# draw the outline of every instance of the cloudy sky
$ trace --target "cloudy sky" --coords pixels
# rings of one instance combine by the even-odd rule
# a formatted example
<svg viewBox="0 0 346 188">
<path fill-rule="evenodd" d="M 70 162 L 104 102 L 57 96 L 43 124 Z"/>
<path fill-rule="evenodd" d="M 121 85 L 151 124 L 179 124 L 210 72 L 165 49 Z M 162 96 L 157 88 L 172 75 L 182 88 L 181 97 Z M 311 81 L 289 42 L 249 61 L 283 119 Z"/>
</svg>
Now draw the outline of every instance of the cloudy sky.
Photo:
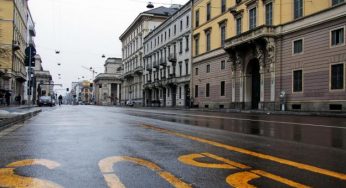
<svg viewBox="0 0 346 188">
<path fill-rule="evenodd" d="M 98 72 L 102 72 L 105 59 L 101 57 L 103 53 L 108 57 L 121 57 L 121 43 L 118 38 L 132 22 L 140 12 L 148 10 L 146 7 L 148 1 L 142 0 L 29 0 L 30 10 L 36 25 L 36 35 L 35 40 L 37 51 L 41 55 L 43 62 L 43 68 L 50 71 L 53 77 L 54 82 L 58 84 L 63 84 L 63 88 L 56 87 L 59 93 L 66 94 L 63 89 L 70 88 L 72 81 L 78 81 L 78 78 L 88 80 L 92 80 L 92 73 L 83 67 L 92 67 Z M 176 4 L 184 4 L 189 0 L 160 0 L 158 1 L 152 1 L 155 7 L 162 6 L 169 7 L 171 3 Z M 54 52 L 59 49 L 60 55 Z M 58 78 L 61 73 L 61 79 Z M 62 64 L 59 67 L 58 63 Z"/>
</svg>

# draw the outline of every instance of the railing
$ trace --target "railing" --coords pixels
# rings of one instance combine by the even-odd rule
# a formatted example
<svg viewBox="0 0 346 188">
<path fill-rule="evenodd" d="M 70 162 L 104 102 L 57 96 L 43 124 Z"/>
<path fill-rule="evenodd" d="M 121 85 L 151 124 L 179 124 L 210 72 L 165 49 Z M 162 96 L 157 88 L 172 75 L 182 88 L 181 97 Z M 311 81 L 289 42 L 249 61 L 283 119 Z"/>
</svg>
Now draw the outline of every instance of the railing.
<svg viewBox="0 0 346 188">
<path fill-rule="evenodd" d="M 274 36 L 276 35 L 275 28 L 274 26 L 269 26 L 263 25 L 248 31 L 235 36 L 230 38 L 225 41 L 225 48 L 228 48 L 242 44 L 250 41 L 256 39 L 263 37 L 269 37 Z"/>
<path fill-rule="evenodd" d="M 171 53 L 170 55 L 169 53 L 168 60 L 171 62 L 176 62 L 177 61 L 176 54 L 175 53 Z"/>
</svg>

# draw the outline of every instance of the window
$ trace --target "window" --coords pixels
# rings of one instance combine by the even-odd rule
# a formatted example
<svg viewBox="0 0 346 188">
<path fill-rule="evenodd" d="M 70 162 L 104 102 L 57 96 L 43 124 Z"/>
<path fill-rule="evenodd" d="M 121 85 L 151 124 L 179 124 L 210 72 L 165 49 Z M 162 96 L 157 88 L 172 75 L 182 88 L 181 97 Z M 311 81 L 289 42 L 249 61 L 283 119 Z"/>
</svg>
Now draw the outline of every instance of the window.
<svg viewBox="0 0 346 188">
<path fill-rule="evenodd" d="M 221 70 L 224 70 L 225 68 L 225 61 L 223 59 L 220 64 L 221 66 Z"/>
<path fill-rule="evenodd" d="M 199 25 L 199 11 L 198 9 L 195 13 L 195 27 L 198 27 Z"/>
<path fill-rule="evenodd" d="M 185 37 L 186 41 L 186 46 L 185 51 L 188 51 L 189 49 L 189 36 L 188 35 Z"/>
<path fill-rule="evenodd" d="M 332 6 L 339 4 L 344 2 L 344 0 L 332 0 Z"/>
<path fill-rule="evenodd" d="M 210 71 L 210 64 L 206 65 L 206 72 L 209 73 Z"/>
<path fill-rule="evenodd" d="M 195 68 L 195 75 L 198 75 L 198 68 Z"/>
<path fill-rule="evenodd" d="M 182 87 L 179 87 L 179 99 L 183 98 L 182 97 Z"/>
<path fill-rule="evenodd" d="M 182 62 L 179 62 L 179 76 L 182 76 Z"/>
<path fill-rule="evenodd" d="M 196 56 L 199 55 L 199 37 L 197 37 L 199 36 L 195 37 L 195 54 Z"/>
<path fill-rule="evenodd" d="M 331 33 L 331 45 L 334 46 L 340 45 L 344 44 L 344 28 L 338 28 L 340 29 L 332 30 Z"/>
<path fill-rule="evenodd" d="M 209 97 L 210 95 L 210 85 L 208 82 L 206 85 L 206 97 Z"/>
<path fill-rule="evenodd" d="M 186 16 L 186 26 L 188 29 L 189 25 L 189 16 Z"/>
<path fill-rule="evenodd" d="M 183 41 L 181 39 L 179 42 L 179 53 L 181 54 L 183 50 Z"/>
<path fill-rule="evenodd" d="M 265 5 L 265 11 L 266 25 L 270 25 L 274 24 L 272 22 L 273 17 L 272 2 L 268 3 Z"/>
<path fill-rule="evenodd" d="M 221 0 L 221 11 L 222 13 L 226 12 L 226 0 Z"/>
<path fill-rule="evenodd" d="M 224 47 L 226 36 L 226 27 L 223 23 L 223 26 L 222 24 L 220 28 L 221 36 L 221 46 Z"/>
<path fill-rule="evenodd" d="M 221 85 L 220 90 L 221 88 L 220 94 L 221 96 L 225 96 L 225 81 L 221 81 Z"/>
<path fill-rule="evenodd" d="M 302 92 L 302 70 L 296 70 L 294 71 L 293 72 L 293 92 Z"/>
<path fill-rule="evenodd" d="M 210 31 L 207 31 L 206 34 L 206 51 L 210 51 L 211 47 L 210 44 L 211 46 L 210 35 Z"/>
<path fill-rule="evenodd" d="M 295 19 L 299 18 L 303 16 L 303 0 L 294 0 L 294 19 Z"/>
<path fill-rule="evenodd" d="M 188 61 L 190 60 L 185 60 L 185 66 L 186 72 L 185 70 L 186 74 L 187 76 L 189 73 L 188 74 L 189 70 L 189 65 Z"/>
<path fill-rule="evenodd" d="M 167 38 L 167 33 L 166 30 L 164 35 L 165 37 L 165 42 Z"/>
<path fill-rule="evenodd" d="M 198 96 L 198 85 L 195 85 L 195 98 L 199 97 Z"/>
<path fill-rule="evenodd" d="M 174 25 L 174 35 L 176 35 L 176 25 Z"/>
<path fill-rule="evenodd" d="M 256 27 L 256 7 L 249 10 L 249 28 L 250 30 Z"/>
<path fill-rule="evenodd" d="M 344 64 L 333 64 L 335 65 L 331 65 L 331 88 L 332 90 L 337 89 L 343 89 L 344 87 Z"/>
<path fill-rule="evenodd" d="M 169 31 L 168 34 L 169 39 L 171 35 L 171 29 L 167 30 Z"/>
<path fill-rule="evenodd" d="M 242 30 L 242 18 L 240 17 L 236 19 L 236 31 L 237 35 L 241 34 Z"/>
<path fill-rule="evenodd" d="M 299 54 L 303 52 L 303 41 L 304 40 L 301 39 L 293 41 L 293 54 Z"/>
<path fill-rule="evenodd" d="M 209 2 L 207 5 L 207 13 L 206 17 L 208 18 L 206 18 L 208 22 L 211 18 L 211 5 Z"/>
<path fill-rule="evenodd" d="M 180 20 L 180 31 L 182 31 L 183 27 L 183 22 L 184 21 Z"/>
</svg>

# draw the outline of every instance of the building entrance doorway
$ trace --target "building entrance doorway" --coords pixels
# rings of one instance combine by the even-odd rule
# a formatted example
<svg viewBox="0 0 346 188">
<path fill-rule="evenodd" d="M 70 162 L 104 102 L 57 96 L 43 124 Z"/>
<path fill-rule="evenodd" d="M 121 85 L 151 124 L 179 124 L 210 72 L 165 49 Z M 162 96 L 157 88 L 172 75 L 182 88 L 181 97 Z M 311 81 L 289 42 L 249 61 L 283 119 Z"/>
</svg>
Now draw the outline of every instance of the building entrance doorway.
<svg viewBox="0 0 346 188">
<path fill-rule="evenodd" d="M 251 77 L 249 81 L 251 81 L 251 87 L 246 87 L 248 88 L 247 93 L 250 94 L 251 94 L 251 109 L 258 109 L 260 100 L 260 68 L 259 63 L 257 59 L 253 59 L 248 63 L 247 70 L 247 74 Z M 251 91 L 248 90 L 251 89 Z"/>
</svg>

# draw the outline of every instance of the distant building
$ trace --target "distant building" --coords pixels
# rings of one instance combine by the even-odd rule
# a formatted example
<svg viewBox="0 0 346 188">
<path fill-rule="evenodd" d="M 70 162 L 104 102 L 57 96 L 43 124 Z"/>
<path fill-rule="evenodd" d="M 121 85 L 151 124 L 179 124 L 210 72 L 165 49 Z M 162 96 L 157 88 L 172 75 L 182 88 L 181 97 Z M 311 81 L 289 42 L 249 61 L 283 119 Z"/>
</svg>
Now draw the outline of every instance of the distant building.
<svg viewBox="0 0 346 188">
<path fill-rule="evenodd" d="M 125 102 L 121 100 L 121 88 L 122 82 L 121 78 L 122 68 L 122 62 L 121 58 L 108 58 L 105 63 L 104 66 L 105 69 L 103 73 L 98 74 L 94 80 L 95 96 L 95 101 L 97 105 L 118 105 Z"/>
<path fill-rule="evenodd" d="M 131 101 L 135 103 L 135 105 L 143 105 L 143 64 L 143 39 L 147 34 L 158 26 L 171 15 L 177 11 L 176 7 L 173 8 L 159 7 L 154 9 L 140 13 L 136 18 L 120 37 L 122 44 L 122 58 L 123 66 L 124 70 L 123 75 L 122 96 L 125 101 Z"/>
<path fill-rule="evenodd" d="M 34 102 L 38 100 L 40 96 L 53 96 L 54 94 L 54 90 L 53 92 L 54 87 L 54 83 L 52 79 L 52 77 L 49 71 L 44 70 L 42 66 L 42 61 L 41 57 L 37 54 L 35 57 L 34 77 L 33 80 L 33 100 Z"/>
<path fill-rule="evenodd" d="M 164 22 L 149 33 L 144 39 L 144 63 L 145 67 L 144 76 L 144 90 L 145 106 L 154 106 L 173 107 L 178 106 L 182 107 L 190 105 L 191 51 L 191 1 L 190 1 L 182 7 Z"/>
</svg>

